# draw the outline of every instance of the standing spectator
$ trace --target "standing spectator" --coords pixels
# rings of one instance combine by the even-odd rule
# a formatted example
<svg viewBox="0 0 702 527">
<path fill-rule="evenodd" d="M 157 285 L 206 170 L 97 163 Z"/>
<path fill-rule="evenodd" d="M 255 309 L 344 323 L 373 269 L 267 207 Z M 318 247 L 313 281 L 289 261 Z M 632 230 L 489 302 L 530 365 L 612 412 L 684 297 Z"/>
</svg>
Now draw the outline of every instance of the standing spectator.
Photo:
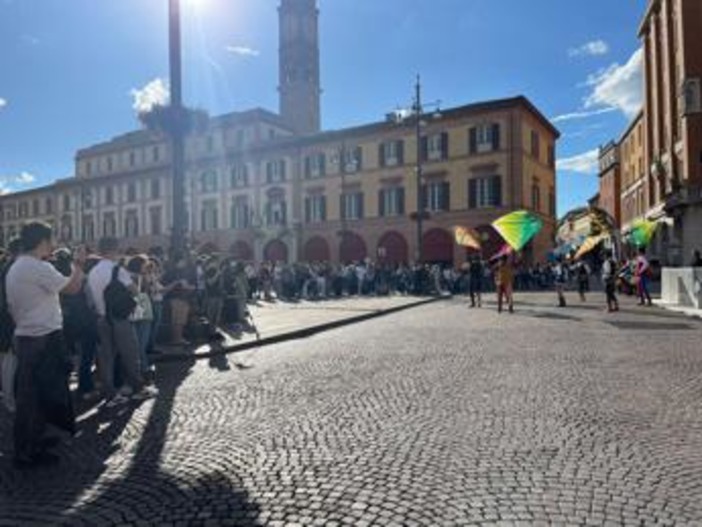
<svg viewBox="0 0 702 527">
<path fill-rule="evenodd" d="M 484 267 L 481 259 L 477 256 L 475 256 L 470 263 L 469 274 L 469 292 L 471 300 L 471 307 L 475 307 L 482 308 L 482 295 L 484 272 Z"/>
<path fill-rule="evenodd" d="M 82 271 L 73 264 L 70 276 L 64 276 L 45 261 L 52 253 L 52 229 L 48 225 L 33 221 L 22 228 L 21 235 L 23 254 L 17 258 L 7 273 L 5 284 L 9 311 L 15 324 L 14 332 L 18 362 L 16 378 L 16 408 L 14 429 L 15 463 L 20 468 L 57 463 L 59 458 L 48 452 L 49 444 L 44 436 L 47 423 L 59 424 L 70 433 L 74 433 L 75 421 L 70 400 L 67 360 L 62 330 L 63 321 L 59 293 L 74 293 L 79 292 L 83 277 Z"/>
<path fill-rule="evenodd" d="M 586 263 L 581 260 L 576 267 L 576 277 L 578 286 L 578 290 L 581 301 L 584 302 L 586 301 L 586 294 L 589 290 L 589 271 Z"/>
<path fill-rule="evenodd" d="M 210 324 L 213 328 L 217 328 L 220 324 L 223 301 L 223 296 L 221 275 L 219 258 L 213 255 L 209 260 L 205 268 L 206 289 L 205 306 L 205 315 Z"/>
<path fill-rule="evenodd" d="M 502 313 L 503 309 L 503 299 L 507 301 L 509 312 L 514 313 L 513 302 L 513 292 L 514 272 L 513 267 L 506 255 L 500 258 L 495 274 L 495 284 L 497 289 L 498 301 L 498 313 Z"/>
<path fill-rule="evenodd" d="M 566 307 L 566 300 L 564 294 L 567 278 L 565 267 L 561 258 L 559 256 L 552 269 L 554 280 L 555 289 L 557 293 L 559 307 Z"/>
<path fill-rule="evenodd" d="M 638 249 L 638 255 L 635 264 L 635 274 L 639 299 L 639 305 L 645 305 L 652 306 L 652 301 L 648 286 L 651 272 L 651 268 L 646 256 L 646 252 L 644 246 Z"/>
<path fill-rule="evenodd" d="M 148 268 L 148 259 L 143 256 L 134 256 L 129 261 L 127 265 L 127 271 L 131 274 L 132 282 L 135 284 L 136 292 L 135 298 L 136 302 L 136 307 L 130 318 L 136 333 L 139 350 L 140 363 L 142 376 L 146 378 L 151 372 L 147 350 L 151 336 L 154 315 L 151 299 L 149 294 L 150 288 Z"/>
<path fill-rule="evenodd" d="M 184 255 L 176 255 L 169 270 L 164 274 L 164 284 L 167 290 L 166 299 L 170 304 L 171 322 L 171 343 L 180 346 L 186 346 L 190 343 L 184 339 L 184 329 L 188 322 L 190 311 L 190 301 L 195 288 L 193 284 L 194 278 L 189 268 L 188 262 Z"/>
<path fill-rule="evenodd" d="M 612 312 L 619 311 L 619 306 L 615 291 L 616 290 L 617 270 L 617 263 L 613 258 L 611 250 L 605 250 L 605 260 L 602 266 L 602 277 L 605 287 L 608 312 Z"/>
<path fill-rule="evenodd" d="M 702 255 L 700 251 L 701 250 L 695 249 L 692 254 L 691 265 L 691 267 L 696 268 L 702 267 Z"/>
<path fill-rule="evenodd" d="M 98 249 L 103 259 L 93 267 L 88 276 L 88 293 L 97 314 L 97 326 L 100 343 L 98 348 L 97 363 L 103 394 L 109 408 L 124 404 L 129 396 L 137 400 L 149 398 L 157 394 L 156 389 L 144 387 L 141 372 L 139 345 L 134 327 L 129 320 L 130 313 L 117 313 L 112 310 L 113 299 L 109 298 L 109 291 L 125 289 L 136 296 L 137 290 L 127 270 L 119 264 L 119 243 L 116 238 L 106 237 L 99 240 Z M 116 360 L 126 381 L 125 385 L 117 392 L 114 381 Z M 112 311 L 108 313 L 108 302 Z"/>
</svg>

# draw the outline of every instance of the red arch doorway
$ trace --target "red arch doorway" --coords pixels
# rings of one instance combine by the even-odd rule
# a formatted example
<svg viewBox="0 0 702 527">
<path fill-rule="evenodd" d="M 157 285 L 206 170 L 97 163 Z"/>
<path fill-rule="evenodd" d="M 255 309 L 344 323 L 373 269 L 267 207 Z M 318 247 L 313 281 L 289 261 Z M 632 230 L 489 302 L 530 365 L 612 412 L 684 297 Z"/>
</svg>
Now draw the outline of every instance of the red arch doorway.
<svg viewBox="0 0 702 527">
<path fill-rule="evenodd" d="M 367 256 L 367 250 L 365 242 L 358 234 L 351 232 L 345 232 L 340 245 L 340 259 L 342 263 L 346 263 L 357 262 L 365 260 Z"/>
<path fill-rule="evenodd" d="M 250 245 L 243 241 L 239 240 L 232 244 L 230 248 L 230 252 L 233 257 L 238 260 L 243 261 L 252 261 L 254 258 L 253 252 Z"/>
<path fill-rule="evenodd" d="M 288 263 L 288 250 L 287 246 L 282 240 L 277 239 L 271 241 L 267 243 L 264 249 L 264 260 L 272 262 L 281 262 Z"/>
<path fill-rule="evenodd" d="M 408 262 L 409 249 L 408 244 L 403 235 L 395 231 L 390 231 L 383 234 L 378 243 L 378 258 L 382 263 L 395 264 L 402 264 Z"/>
<path fill-rule="evenodd" d="M 445 263 L 449 264 L 453 263 L 454 238 L 445 230 L 439 228 L 435 228 L 424 233 L 423 238 L 423 261 L 429 263 Z"/>
<path fill-rule="evenodd" d="M 326 240 L 319 236 L 314 236 L 307 241 L 304 247 L 303 254 L 303 259 L 308 262 L 328 262 L 330 259 L 330 249 Z"/>
</svg>

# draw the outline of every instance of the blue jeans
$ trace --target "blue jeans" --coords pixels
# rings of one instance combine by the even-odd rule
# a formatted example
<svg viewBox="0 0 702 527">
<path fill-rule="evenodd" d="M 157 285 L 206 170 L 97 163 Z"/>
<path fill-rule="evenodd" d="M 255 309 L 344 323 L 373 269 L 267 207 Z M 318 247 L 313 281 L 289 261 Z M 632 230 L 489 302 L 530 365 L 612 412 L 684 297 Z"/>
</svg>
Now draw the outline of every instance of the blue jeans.
<svg viewBox="0 0 702 527">
<path fill-rule="evenodd" d="M 144 320 L 142 321 L 138 321 L 132 322 L 136 333 L 137 338 L 141 371 L 142 374 L 148 372 L 150 366 L 147 354 L 147 350 L 152 332 L 152 328 L 153 320 Z"/>
</svg>

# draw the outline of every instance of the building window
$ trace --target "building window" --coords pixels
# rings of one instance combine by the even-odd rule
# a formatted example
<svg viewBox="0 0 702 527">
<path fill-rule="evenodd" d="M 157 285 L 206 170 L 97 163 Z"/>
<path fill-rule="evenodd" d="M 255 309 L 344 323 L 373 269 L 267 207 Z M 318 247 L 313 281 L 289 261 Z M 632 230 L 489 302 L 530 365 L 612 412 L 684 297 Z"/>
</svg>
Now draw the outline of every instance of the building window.
<svg viewBox="0 0 702 527">
<path fill-rule="evenodd" d="M 354 173 L 359 171 L 362 169 L 363 161 L 363 151 L 361 145 L 353 149 L 343 149 L 341 170 L 346 173 Z"/>
<path fill-rule="evenodd" d="M 469 208 L 483 208 L 500 207 L 502 203 L 501 176 L 491 176 L 489 177 L 477 178 L 469 180 Z"/>
<path fill-rule="evenodd" d="M 203 203 L 201 213 L 201 229 L 204 231 L 218 230 L 218 211 L 217 202 L 214 200 L 209 200 L 204 202 Z"/>
<path fill-rule="evenodd" d="M 208 153 L 210 153 L 214 151 L 214 139 L 212 136 L 208 136 L 206 140 L 206 149 Z"/>
<path fill-rule="evenodd" d="M 36 217 L 40 215 L 40 203 L 38 199 L 34 199 L 32 203 L 32 213 L 34 217 Z"/>
<path fill-rule="evenodd" d="M 106 205 L 113 205 L 115 200 L 113 187 L 107 187 L 105 190 L 105 201 Z"/>
<path fill-rule="evenodd" d="M 107 158 L 107 168 L 108 172 L 112 172 L 113 170 L 113 160 L 111 156 Z"/>
<path fill-rule="evenodd" d="M 380 190 L 379 195 L 379 216 L 385 217 L 399 216 L 405 214 L 405 191 L 403 187 L 393 187 Z"/>
<path fill-rule="evenodd" d="M 71 202 L 70 195 L 64 193 L 63 198 L 63 210 L 66 211 L 70 211 L 71 209 Z"/>
<path fill-rule="evenodd" d="M 237 230 L 243 230 L 249 228 L 251 216 L 247 197 L 237 197 L 232 203 L 230 215 L 230 228 Z"/>
<path fill-rule="evenodd" d="M 130 152 L 129 155 L 129 165 L 130 167 L 134 167 L 136 162 L 136 157 L 134 152 Z"/>
<path fill-rule="evenodd" d="M 242 188 L 248 186 L 248 168 L 245 163 L 241 163 L 232 167 L 230 173 L 230 184 L 232 188 Z"/>
<path fill-rule="evenodd" d="M 46 214 L 52 214 L 53 210 L 53 202 L 52 198 L 48 197 L 45 200 L 45 208 Z"/>
<path fill-rule="evenodd" d="M 134 203 L 137 199 L 137 192 L 136 183 L 129 183 L 127 187 L 127 202 L 130 203 Z"/>
<path fill-rule="evenodd" d="M 276 161 L 271 161 L 267 162 L 266 167 L 266 177 L 267 183 L 277 183 L 285 181 L 286 177 L 286 165 L 285 160 L 278 160 Z"/>
<path fill-rule="evenodd" d="M 321 195 L 307 197 L 305 200 L 305 219 L 307 223 L 318 223 L 326 221 L 326 196 Z"/>
<path fill-rule="evenodd" d="M 91 190 L 86 190 L 82 192 L 83 208 L 88 210 L 92 208 L 93 204 L 93 194 Z"/>
<path fill-rule="evenodd" d="M 155 207 L 151 207 L 149 210 L 151 234 L 155 236 L 160 236 L 162 233 L 162 209 L 159 205 Z"/>
<path fill-rule="evenodd" d="M 87 215 L 83 217 L 82 223 L 83 233 L 83 237 L 85 241 L 93 241 L 95 238 L 95 228 L 93 219 L 93 215 Z"/>
<path fill-rule="evenodd" d="M 217 173 L 214 171 L 209 171 L 202 174 L 201 179 L 201 188 L 202 192 L 206 193 L 217 192 L 218 186 L 218 182 Z"/>
<path fill-rule="evenodd" d="M 421 149 L 423 160 L 434 161 L 443 160 L 448 158 L 448 133 L 441 133 L 422 138 Z"/>
<path fill-rule="evenodd" d="M 103 217 L 103 236 L 108 236 L 113 237 L 117 235 L 116 228 L 116 221 L 114 213 L 106 213 Z"/>
<path fill-rule="evenodd" d="M 154 146 L 152 149 L 152 156 L 153 162 L 159 162 L 160 160 L 160 150 L 158 146 Z"/>
<path fill-rule="evenodd" d="M 161 193 L 161 189 L 160 180 L 158 179 L 152 179 L 150 182 L 150 195 L 153 200 L 160 199 Z"/>
<path fill-rule="evenodd" d="M 557 213 L 556 204 L 556 199 L 555 192 L 553 188 L 549 188 L 549 197 L 548 195 L 549 202 L 549 214 L 550 216 L 555 218 Z"/>
<path fill-rule="evenodd" d="M 322 153 L 314 155 L 305 157 L 305 176 L 307 179 L 320 177 L 325 175 L 326 163 L 326 159 L 325 154 Z"/>
<path fill-rule="evenodd" d="M 486 123 L 470 128 L 469 133 L 469 153 L 472 154 L 495 151 L 500 149 L 500 125 L 496 123 Z"/>
<path fill-rule="evenodd" d="M 555 168 L 555 146 L 549 144 L 548 149 L 548 166 L 551 168 Z"/>
<path fill-rule="evenodd" d="M 425 210 L 434 211 L 450 211 L 450 184 L 447 182 L 434 182 L 424 186 L 423 191 L 423 205 Z"/>
<path fill-rule="evenodd" d="M 531 154 L 535 159 L 540 159 L 540 138 L 538 132 L 532 129 L 531 134 Z"/>
<path fill-rule="evenodd" d="M 124 229 L 125 237 L 130 238 L 134 238 L 139 236 L 139 224 L 137 212 L 138 211 L 132 210 L 126 212 L 125 219 Z"/>
<path fill-rule="evenodd" d="M 537 212 L 541 210 L 541 194 L 539 185 L 538 181 L 534 181 L 532 185 L 531 198 L 531 205 L 533 210 Z"/>
<path fill-rule="evenodd" d="M 19 204 L 19 216 L 20 218 L 24 218 L 28 217 L 29 208 L 27 203 L 24 202 Z M 69 209 L 64 209 L 67 210 Z"/>
<path fill-rule="evenodd" d="M 266 222 L 267 226 L 284 226 L 286 223 L 286 203 L 284 199 L 280 198 L 276 198 L 269 201 L 266 206 Z"/>
<path fill-rule="evenodd" d="M 87 161 L 85 167 L 86 165 L 86 175 L 90 176 L 92 171 L 92 163 L 89 161 Z"/>
<path fill-rule="evenodd" d="M 381 167 L 388 167 L 404 164 L 404 141 L 400 140 L 396 141 L 390 141 L 379 144 L 379 158 Z"/>
<path fill-rule="evenodd" d="M 364 197 L 363 193 L 352 193 L 350 194 L 341 194 L 340 204 L 341 216 L 343 220 L 358 220 L 363 218 L 364 201 Z"/>
</svg>

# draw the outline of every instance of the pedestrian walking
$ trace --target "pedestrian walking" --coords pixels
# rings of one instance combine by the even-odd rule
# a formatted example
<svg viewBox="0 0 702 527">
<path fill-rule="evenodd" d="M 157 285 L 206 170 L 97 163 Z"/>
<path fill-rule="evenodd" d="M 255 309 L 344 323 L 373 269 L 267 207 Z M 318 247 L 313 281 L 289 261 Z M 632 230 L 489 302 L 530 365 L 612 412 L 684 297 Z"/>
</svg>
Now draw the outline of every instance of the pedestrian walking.
<svg viewBox="0 0 702 527">
<path fill-rule="evenodd" d="M 512 265 L 507 256 L 504 256 L 500 258 L 495 274 L 495 281 L 498 299 L 498 313 L 502 313 L 503 309 L 503 300 L 507 302 L 509 312 L 514 313 L 513 302 L 513 293 L 514 271 Z"/>
<path fill-rule="evenodd" d="M 14 262 L 7 274 L 5 284 L 8 309 L 14 323 L 15 350 L 17 358 L 16 389 L 16 408 L 14 426 L 14 463 L 20 468 L 58 463 L 58 457 L 48 451 L 53 442 L 45 436 L 47 424 L 53 424 L 72 434 L 75 430 L 75 418 L 73 413 L 68 382 L 70 367 L 63 336 L 63 320 L 59 293 L 73 294 L 80 290 L 83 277 L 82 271 L 72 264 L 70 276 L 64 276 L 46 261 L 52 253 L 52 228 L 44 223 L 32 222 L 23 227 L 21 233 L 22 253 Z"/>
<path fill-rule="evenodd" d="M 558 299 L 558 307 L 564 308 L 567 306 L 565 297 L 564 292 L 566 284 L 566 272 L 565 267 L 561 258 L 559 258 L 555 263 L 553 267 L 554 284 Z"/>
<path fill-rule="evenodd" d="M 643 305 L 652 306 L 652 301 L 649 289 L 649 282 L 651 274 L 651 267 L 646 255 L 646 251 L 644 247 L 638 249 L 638 255 L 635 262 L 635 275 L 637 283 L 637 288 L 639 300 L 639 305 Z"/>
<path fill-rule="evenodd" d="M 471 307 L 475 307 L 482 308 L 482 294 L 484 274 L 484 266 L 480 257 L 475 256 L 470 263 L 469 272 L 469 293 L 471 301 Z"/>
<path fill-rule="evenodd" d="M 578 291 L 581 301 L 584 302 L 586 301 L 586 294 L 589 290 L 589 270 L 585 262 L 579 261 L 576 267 L 576 278 L 578 286 Z"/>
<path fill-rule="evenodd" d="M 605 250 L 605 259 L 602 266 L 602 277 L 605 287 L 607 306 L 608 312 L 612 312 L 619 311 L 619 306 L 616 294 L 616 284 L 618 272 L 617 263 L 614 259 L 611 250 Z"/>
</svg>

